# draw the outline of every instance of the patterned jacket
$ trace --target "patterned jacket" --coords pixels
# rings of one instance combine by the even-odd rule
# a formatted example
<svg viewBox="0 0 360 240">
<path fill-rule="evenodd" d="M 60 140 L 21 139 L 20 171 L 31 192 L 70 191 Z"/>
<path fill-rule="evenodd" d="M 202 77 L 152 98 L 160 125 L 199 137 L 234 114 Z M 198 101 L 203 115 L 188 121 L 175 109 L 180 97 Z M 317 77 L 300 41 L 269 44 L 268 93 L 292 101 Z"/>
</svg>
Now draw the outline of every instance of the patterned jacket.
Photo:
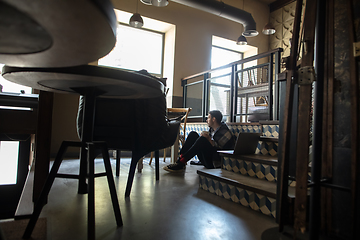
<svg viewBox="0 0 360 240">
<path fill-rule="evenodd" d="M 224 122 L 222 122 L 218 130 L 214 133 L 213 137 L 215 148 L 220 149 L 230 150 L 234 149 L 235 143 L 235 139 L 232 133 L 228 127 Z M 214 131 L 211 127 L 209 131 L 211 136 Z"/>
</svg>

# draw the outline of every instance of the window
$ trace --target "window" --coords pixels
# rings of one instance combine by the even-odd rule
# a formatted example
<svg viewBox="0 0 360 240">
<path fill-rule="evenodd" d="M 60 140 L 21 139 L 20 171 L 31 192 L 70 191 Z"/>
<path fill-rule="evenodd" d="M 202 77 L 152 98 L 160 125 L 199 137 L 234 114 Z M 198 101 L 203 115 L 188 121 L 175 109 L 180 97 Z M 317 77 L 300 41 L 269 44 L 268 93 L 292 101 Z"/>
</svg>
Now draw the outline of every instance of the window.
<svg viewBox="0 0 360 240">
<path fill-rule="evenodd" d="M 243 54 L 240 52 L 229 49 L 224 48 L 217 46 L 212 46 L 211 63 L 211 67 L 212 69 L 215 68 L 240 60 L 243 58 Z"/>
<path fill-rule="evenodd" d="M 3 185 L 16 184 L 17 180 L 18 159 L 19 143 L 18 141 L 0 141 L 0 185 Z"/>
<path fill-rule="evenodd" d="M 231 75 L 232 71 L 231 67 L 222 69 L 211 72 L 211 77 L 209 80 L 209 110 L 220 110 L 224 116 L 229 116 L 230 112 L 230 93 Z M 243 59 L 243 53 L 230 49 L 218 46 L 213 45 L 211 52 L 211 67 L 212 69 L 223 66 L 230 63 Z"/>
<path fill-rule="evenodd" d="M 98 64 L 101 65 L 136 71 L 144 69 L 150 73 L 157 76 L 162 76 L 162 71 L 164 38 L 164 34 L 144 29 L 135 28 L 121 24 L 118 24 L 117 33 L 117 42 L 113 50 L 107 55 L 99 60 Z"/>
<path fill-rule="evenodd" d="M 19 141 L 0 141 L 0 185 L 16 184 L 17 178 L 18 161 Z M 17 84 L 9 81 L 5 79 L 1 76 L 1 72 L 4 64 L 0 64 L 0 88 L 1 88 L 0 92 L 15 93 L 21 93 L 22 91 L 27 94 L 31 94 L 32 89 L 29 87 Z M 26 108 L 21 108 L 0 106 L 0 108 L 15 109 L 28 109 Z"/>
</svg>

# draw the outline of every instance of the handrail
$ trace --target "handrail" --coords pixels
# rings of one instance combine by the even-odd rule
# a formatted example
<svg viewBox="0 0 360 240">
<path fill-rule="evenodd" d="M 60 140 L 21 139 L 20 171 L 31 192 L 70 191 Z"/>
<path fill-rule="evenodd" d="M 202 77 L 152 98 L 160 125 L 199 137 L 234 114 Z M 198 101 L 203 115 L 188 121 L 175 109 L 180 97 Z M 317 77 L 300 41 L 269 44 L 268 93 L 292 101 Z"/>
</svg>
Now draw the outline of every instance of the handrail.
<svg viewBox="0 0 360 240">
<path fill-rule="evenodd" d="M 183 81 L 185 81 L 193 78 L 198 77 L 210 72 L 226 68 L 230 67 L 235 64 L 240 64 L 255 60 L 263 58 L 269 56 L 274 53 L 278 52 L 282 52 L 284 50 L 281 48 L 277 48 L 264 53 L 263 53 L 240 60 L 230 63 L 226 65 L 222 66 L 212 69 L 201 72 L 187 77 L 180 79 Z"/>
<path fill-rule="evenodd" d="M 248 103 L 249 97 L 259 97 L 257 95 L 262 94 L 266 97 L 268 105 L 266 112 L 268 120 L 278 120 L 279 116 L 279 105 L 278 80 L 277 76 L 280 70 L 281 52 L 283 52 L 283 48 L 279 48 L 253 56 L 240 60 L 212 69 L 186 77 L 181 79 L 183 88 L 183 107 L 189 107 L 187 93 L 190 86 L 197 84 L 202 84 L 202 96 L 192 97 L 188 98 L 192 101 L 195 100 L 195 102 L 200 103 L 197 112 L 201 111 L 201 116 L 189 116 L 189 118 L 200 117 L 205 121 L 210 104 L 210 86 L 227 87 L 228 94 L 225 98 L 230 102 L 225 103 L 226 116 L 230 117 L 229 121 L 234 122 L 238 120 L 237 116 L 244 115 L 246 119 L 240 119 L 240 121 L 247 121 L 247 116 L 254 114 L 249 112 Z M 237 74 L 259 68 L 266 68 L 265 77 L 265 81 L 268 86 L 261 91 L 251 92 L 242 94 L 237 91 L 239 87 L 240 82 L 243 77 Z M 244 70 L 242 64 L 263 58 L 268 57 L 267 62 L 248 67 Z M 210 77 L 212 72 L 227 69 L 230 71 L 219 76 Z M 230 77 L 227 81 L 222 83 L 212 82 L 213 80 L 222 78 L 223 77 Z M 245 111 L 242 107 L 238 111 L 238 106 L 242 105 L 243 99 L 238 100 L 238 97 L 245 98 Z M 262 69 L 259 76 L 257 72 L 253 77 L 263 77 L 263 73 Z M 199 82 L 195 79 L 200 77 Z M 255 96 L 251 95 L 256 94 Z"/>
</svg>

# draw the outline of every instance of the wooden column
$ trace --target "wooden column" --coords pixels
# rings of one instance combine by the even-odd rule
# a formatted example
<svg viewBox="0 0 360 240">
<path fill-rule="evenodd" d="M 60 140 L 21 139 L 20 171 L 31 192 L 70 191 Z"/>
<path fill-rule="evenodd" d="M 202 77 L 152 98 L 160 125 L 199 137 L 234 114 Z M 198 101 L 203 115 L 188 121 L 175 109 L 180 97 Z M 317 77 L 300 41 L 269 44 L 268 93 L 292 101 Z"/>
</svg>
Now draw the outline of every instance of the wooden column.
<svg viewBox="0 0 360 240">
<path fill-rule="evenodd" d="M 53 99 L 53 92 L 40 91 L 39 98 L 38 113 L 37 128 L 36 133 L 35 156 L 35 170 L 34 174 L 33 197 L 33 201 L 35 203 L 38 198 L 49 173 L 50 154 L 51 142 L 52 121 Z"/>
</svg>

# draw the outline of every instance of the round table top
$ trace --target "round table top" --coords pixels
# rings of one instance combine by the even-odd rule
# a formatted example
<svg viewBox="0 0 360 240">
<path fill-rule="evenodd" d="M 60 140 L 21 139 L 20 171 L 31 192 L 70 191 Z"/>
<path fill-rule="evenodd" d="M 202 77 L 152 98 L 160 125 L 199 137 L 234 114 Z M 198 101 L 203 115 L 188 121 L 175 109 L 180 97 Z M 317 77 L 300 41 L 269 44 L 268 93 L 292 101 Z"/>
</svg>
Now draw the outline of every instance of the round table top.
<svg viewBox="0 0 360 240">
<path fill-rule="evenodd" d="M 87 91 L 96 91 L 100 97 L 122 98 L 133 99 L 158 97 L 164 94 L 164 85 L 158 78 L 134 72 L 105 67 L 86 65 L 81 66 L 61 68 L 24 68 L 5 66 L 3 68 L 2 74 L 4 78 L 12 82 L 31 87 L 37 89 L 47 91 L 66 93 L 73 93 L 85 95 Z"/>
<path fill-rule="evenodd" d="M 23 67 L 64 67 L 75 66 L 89 63 L 95 61 L 104 56 L 111 51 L 115 44 L 117 23 L 112 4 L 109 0 L 57 0 L 53 1 L 34 0 L 30 1 L 18 0 L 4 0 L 0 2 L 0 29 L 2 36 L 0 39 L 0 63 L 12 66 Z"/>
</svg>

